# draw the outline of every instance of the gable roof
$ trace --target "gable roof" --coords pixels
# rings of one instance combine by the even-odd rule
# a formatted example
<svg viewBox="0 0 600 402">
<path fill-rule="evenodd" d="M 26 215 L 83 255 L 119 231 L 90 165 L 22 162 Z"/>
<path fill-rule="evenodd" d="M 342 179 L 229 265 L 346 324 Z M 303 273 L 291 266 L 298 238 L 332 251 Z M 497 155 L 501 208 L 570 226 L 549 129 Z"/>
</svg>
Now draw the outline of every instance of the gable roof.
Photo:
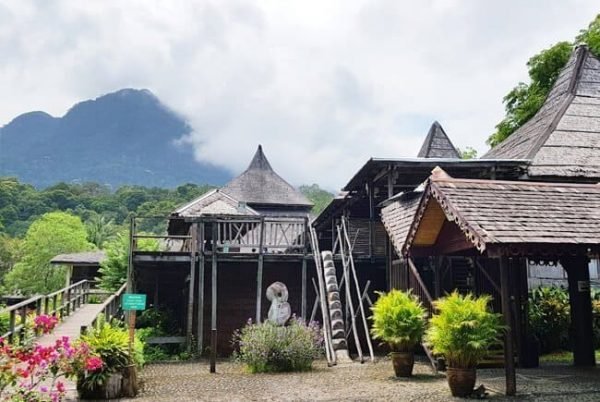
<svg viewBox="0 0 600 402">
<path fill-rule="evenodd" d="M 421 158 L 461 158 L 457 150 L 452 143 L 439 122 L 434 121 L 417 156 Z"/>
<path fill-rule="evenodd" d="M 482 158 L 530 159 L 529 175 L 535 177 L 551 176 L 566 177 L 600 177 L 600 60 L 589 52 L 587 46 L 578 46 L 561 72 L 543 105 L 534 116 L 505 140 L 485 154 Z"/>
<path fill-rule="evenodd" d="M 407 192 L 394 197 L 387 201 L 391 203 L 381 209 L 381 216 L 382 222 L 387 232 L 391 242 L 399 255 L 401 255 L 408 235 L 422 196 L 423 192 Z"/>
<path fill-rule="evenodd" d="M 593 247 L 598 250 L 600 243 L 600 184 L 576 184 L 539 182 L 462 179 L 452 178 L 440 169 L 436 169 L 430 178 L 409 231 L 403 252 L 407 251 L 419 235 L 421 224 L 427 221 L 426 214 L 437 209 L 441 209 L 446 220 L 455 223 L 465 235 L 467 241 L 481 252 L 491 245 L 561 245 Z M 435 242 L 437 237 L 428 237 Z M 442 227 L 437 225 L 438 234 Z M 424 246 L 434 244 L 418 244 Z"/>
<path fill-rule="evenodd" d="M 260 144 L 249 166 L 242 174 L 235 178 L 223 187 L 221 191 L 240 201 L 250 204 L 268 205 L 293 206 L 311 208 L 313 205 L 306 197 L 277 174 L 272 168 L 263 152 Z"/>
<path fill-rule="evenodd" d="M 173 216 L 190 217 L 197 217 L 203 215 L 259 215 L 256 211 L 246 205 L 240 203 L 239 201 L 217 189 L 215 189 L 204 194 L 192 201 L 180 207 L 172 213 Z"/>
<path fill-rule="evenodd" d="M 106 252 L 99 250 L 97 251 L 92 251 L 75 253 L 61 254 L 54 257 L 50 260 L 50 264 L 57 265 L 100 265 L 100 263 L 106 259 Z"/>
</svg>

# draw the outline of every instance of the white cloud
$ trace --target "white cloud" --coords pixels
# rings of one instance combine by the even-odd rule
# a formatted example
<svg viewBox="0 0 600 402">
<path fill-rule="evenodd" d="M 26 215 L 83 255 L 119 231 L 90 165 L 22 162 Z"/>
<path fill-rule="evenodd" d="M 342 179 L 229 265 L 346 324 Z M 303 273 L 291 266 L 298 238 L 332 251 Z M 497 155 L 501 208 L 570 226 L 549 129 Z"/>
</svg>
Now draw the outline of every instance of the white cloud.
<svg viewBox="0 0 600 402">
<path fill-rule="evenodd" d="M 517 81 L 526 79 L 525 63 L 532 54 L 560 40 L 570 39 L 598 13 L 596 1 L 511 1 L 495 2 L 444 0 L 400 2 L 396 1 L 257 1 L 113 1 L 97 2 L 0 0 L 0 122 L 5 123 L 22 112 L 41 109 L 61 116 L 73 103 L 124 87 L 149 88 L 167 104 L 187 117 L 195 130 L 192 140 L 198 157 L 237 172 L 245 167 L 259 142 L 274 166 L 284 177 L 297 184 L 316 182 L 328 188 L 340 188 L 370 156 L 415 156 L 432 120 L 439 120 L 458 147 L 473 146 L 484 152 L 486 138 L 503 115 L 502 97 Z"/>
</svg>

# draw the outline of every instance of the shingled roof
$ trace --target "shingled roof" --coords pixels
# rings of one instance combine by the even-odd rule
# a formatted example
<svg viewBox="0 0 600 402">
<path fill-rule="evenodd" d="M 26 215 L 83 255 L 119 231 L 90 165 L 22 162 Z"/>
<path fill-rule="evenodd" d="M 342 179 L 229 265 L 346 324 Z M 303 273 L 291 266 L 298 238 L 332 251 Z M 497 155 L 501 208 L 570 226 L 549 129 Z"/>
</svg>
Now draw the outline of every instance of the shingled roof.
<svg viewBox="0 0 600 402">
<path fill-rule="evenodd" d="M 427 222 L 433 224 L 426 229 L 428 238 L 437 241 L 429 230 L 435 226 L 439 232 L 441 228 L 432 218 L 437 209 L 442 211 L 446 221 L 454 222 L 464 232 L 466 239 L 482 252 L 491 246 L 530 245 L 559 245 L 592 247 L 597 250 L 600 245 L 600 184 L 579 184 L 499 181 L 493 180 L 458 179 L 452 178 L 439 169 L 430 178 L 409 231 L 403 253 L 412 244 L 422 246 L 432 246 L 418 241 L 421 226 Z M 401 234 L 405 229 L 396 229 Z"/>
<path fill-rule="evenodd" d="M 240 175 L 224 186 L 221 190 L 225 193 L 240 201 L 245 202 L 253 206 L 258 205 L 281 205 L 311 208 L 314 205 L 301 193 L 277 174 L 272 168 L 263 152 L 260 144 L 248 168 Z"/>
<path fill-rule="evenodd" d="M 256 211 L 251 208 L 219 190 L 215 189 L 204 194 L 190 202 L 180 207 L 172 213 L 173 216 L 190 217 L 198 217 L 204 215 L 259 215 Z"/>
<path fill-rule="evenodd" d="M 103 251 L 90 251 L 86 252 L 73 253 L 65 254 L 61 254 L 54 257 L 49 262 L 54 265 L 98 265 L 106 259 L 106 253 Z"/>
<path fill-rule="evenodd" d="M 390 240 L 398 253 L 402 252 L 422 196 L 423 192 L 409 192 L 402 193 L 389 200 L 389 205 L 382 208 L 381 213 L 382 222 L 390 238 Z"/>
<path fill-rule="evenodd" d="M 529 175 L 535 177 L 573 177 L 600 178 L 600 60 L 589 52 L 587 46 L 578 46 L 562 71 L 540 110 L 527 122 L 504 141 L 484 155 L 483 158 L 530 159 Z"/>
<path fill-rule="evenodd" d="M 452 143 L 439 122 L 434 121 L 417 156 L 423 158 L 461 158 L 457 150 Z"/>
</svg>

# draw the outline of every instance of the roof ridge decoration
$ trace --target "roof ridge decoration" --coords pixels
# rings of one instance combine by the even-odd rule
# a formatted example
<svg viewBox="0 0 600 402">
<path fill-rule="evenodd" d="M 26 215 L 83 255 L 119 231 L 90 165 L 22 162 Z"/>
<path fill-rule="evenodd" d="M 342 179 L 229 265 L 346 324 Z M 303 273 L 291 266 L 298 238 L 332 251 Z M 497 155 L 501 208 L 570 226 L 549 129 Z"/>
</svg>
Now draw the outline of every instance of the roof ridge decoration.
<svg viewBox="0 0 600 402">
<path fill-rule="evenodd" d="M 459 153 L 452 143 L 442 126 L 438 121 L 434 121 L 431 126 L 419 152 L 417 156 L 420 158 L 460 158 Z"/>
<path fill-rule="evenodd" d="M 527 122 L 501 143 L 486 153 L 482 158 L 487 159 L 501 158 L 516 159 L 527 159 L 531 161 L 528 174 L 532 177 L 585 177 L 600 178 L 600 59 L 593 55 L 585 45 L 577 45 L 569 60 L 561 72 L 539 111 Z"/>
<path fill-rule="evenodd" d="M 264 153 L 261 145 L 259 145 L 257 150 L 247 169 L 237 177 L 232 180 L 221 189 L 223 193 L 227 194 L 236 199 L 254 205 L 269 205 L 301 207 L 309 209 L 314 205 L 299 191 L 280 176 L 274 171 Z"/>
</svg>

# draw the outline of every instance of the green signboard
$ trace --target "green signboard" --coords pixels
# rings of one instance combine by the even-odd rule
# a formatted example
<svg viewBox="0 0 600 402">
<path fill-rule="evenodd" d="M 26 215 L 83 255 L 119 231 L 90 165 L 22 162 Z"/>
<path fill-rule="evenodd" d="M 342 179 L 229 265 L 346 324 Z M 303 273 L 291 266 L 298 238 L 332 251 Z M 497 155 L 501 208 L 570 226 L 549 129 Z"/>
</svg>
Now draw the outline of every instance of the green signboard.
<svg viewBox="0 0 600 402">
<path fill-rule="evenodd" d="M 123 294 L 122 302 L 122 306 L 123 310 L 144 310 L 146 307 L 146 294 L 129 294 L 125 293 L 127 294 Z"/>
</svg>

